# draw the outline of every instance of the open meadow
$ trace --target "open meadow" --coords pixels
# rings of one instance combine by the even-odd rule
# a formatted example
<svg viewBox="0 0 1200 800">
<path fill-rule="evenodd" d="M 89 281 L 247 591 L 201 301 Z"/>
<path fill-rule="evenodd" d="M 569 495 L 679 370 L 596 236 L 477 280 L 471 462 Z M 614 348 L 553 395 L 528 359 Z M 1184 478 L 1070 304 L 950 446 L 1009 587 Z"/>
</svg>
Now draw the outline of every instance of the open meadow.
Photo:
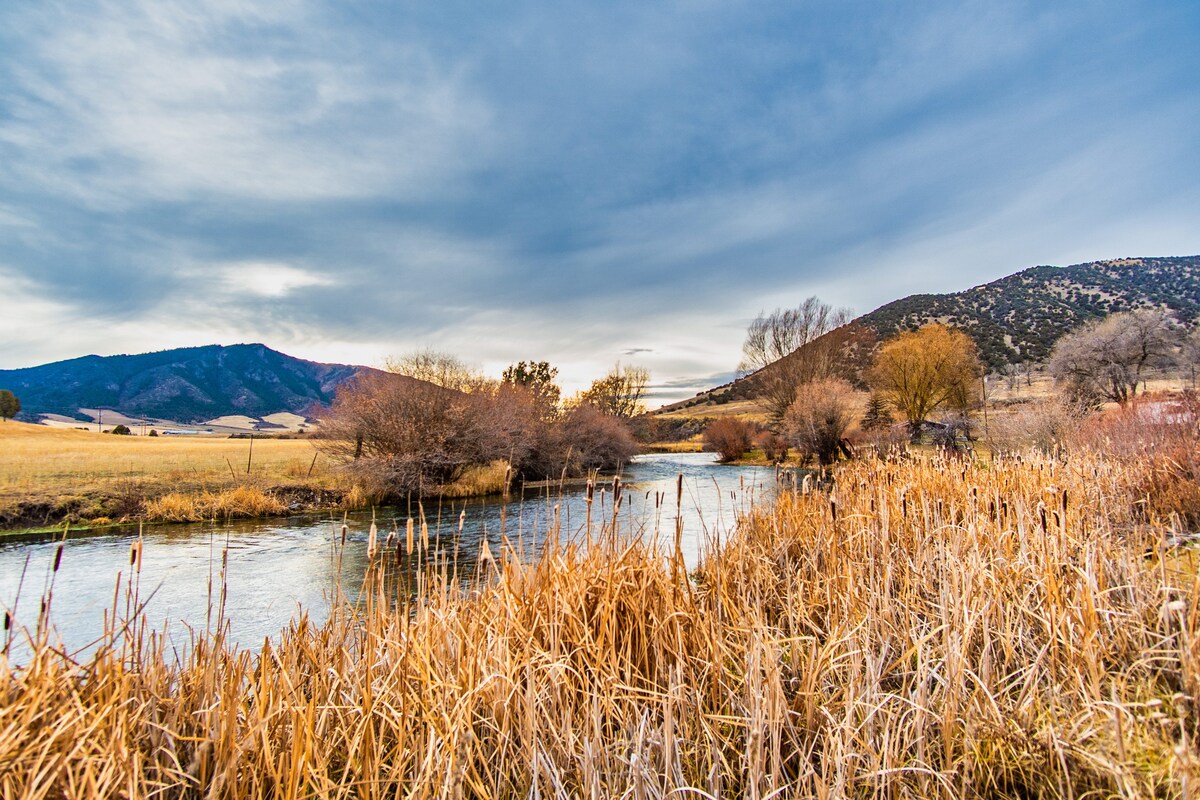
<svg viewBox="0 0 1200 800">
<path fill-rule="evenodd" d="M 96 519 L 105 521 L 139 513 L 144 501 L 172 493 L 179 495 L 228 492 L 238 488 L 259 490 L 276 486 L 301 486 L 316 489 L 338 489 L 339 481 L 329 462 L 308 439 L 254 439 L 242 439 L 171 436 L 123 436 L 5 421 L 0 423 L 0 521 L 11 520 L 5 527 L 31 527 L 53 523 L 65 516 L 84 524 Z"/>
</svg>

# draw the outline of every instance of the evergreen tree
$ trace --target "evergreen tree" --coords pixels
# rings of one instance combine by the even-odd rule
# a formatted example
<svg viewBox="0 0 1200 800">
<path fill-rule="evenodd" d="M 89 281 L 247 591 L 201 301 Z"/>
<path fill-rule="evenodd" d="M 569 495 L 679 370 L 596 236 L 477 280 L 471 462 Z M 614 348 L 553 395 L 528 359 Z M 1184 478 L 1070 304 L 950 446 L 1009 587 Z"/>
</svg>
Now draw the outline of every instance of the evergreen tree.
<svg viewBox="0 0 1200 800">
<path fill-rule="evenodd" d="M 882 396 L 876 393 L 872 393 L 869 398 L 864 416 L 861 422 L 862 429 L 868 431 L 889 426 L 894 420 L 887 402 Z"/>
</svg>

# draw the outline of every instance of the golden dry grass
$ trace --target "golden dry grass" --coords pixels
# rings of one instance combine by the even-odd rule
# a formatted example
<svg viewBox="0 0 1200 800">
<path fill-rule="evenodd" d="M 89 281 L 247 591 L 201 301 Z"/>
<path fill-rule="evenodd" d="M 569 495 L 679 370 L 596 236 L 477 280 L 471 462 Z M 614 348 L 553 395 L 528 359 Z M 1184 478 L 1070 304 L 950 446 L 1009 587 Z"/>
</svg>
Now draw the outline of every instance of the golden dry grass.
<svg viewBox="0 0 1200 800">
<path fill-rule="evenodd" d="M 644 452 L 659 453 L 681 453 L 704 452 L 704 443 L 700 434 L 683 441 L 674 441 L 652 442 L 643 446 Z"/>
<path fill-rule="evenodd" d="M 302 482 L 317 486 L 340 487 L 341 478 L 326 456 L 318 453 L 312 441 L 301 439 L 254 439 L 250 474 L 246 474 L 251 440 L 222 438 L 114 436 L 86 431 L 58 429 L 10 421 L 0 423 L 0 512 L 21 503 L 41 502 L 54 503 L 69 497 L 155 497 L 174 490 L 179 493 L 222 492 L 244 484 L 259 485 Z"/>
<path fill-rule="evenodd" d="M 410 571 L 406 538 L 377 555 L 360 602 L 338 602 L 323 626 L 300 620 L 257 656 L 226 647 L 218 626 L 175 661 L 139 619 L 113 633 L 94 658 L 78 666 L 54 651 L 40 630 L 31 662 L 17 670 L 0 662 L 0 796 L 331 797 L 825 797 L 1188 797 L 1200 786 L 1200 609 L 1195 559 L 1162 550 L 1164 529 L 1133 514 L 1135 470 L 1092 456 L 1065 462 L 1032 456 L 991 466 L 936 459 L 866 460 L 842 468 L 835 491 L 790 495 L 754 516 L 690 578 L 678 558 L 598 529 L 591 549 L 559 543 L 529 565 L 505 557 L 485 581 L 462 585 L 435 563 Z M 415 580 L 397 592 L 396 571 Z"/>
<path fill-rule="evenodd" d="M 205 483 L 220 485 L 245 478 L 251 440 L 226 438 L 114 436 L 86 431 L 57 429 L 11 421 L 0 423 L 0 496 L 25 493 L 83 491 L 106 488 L 116 481 L 137 481 Z M 254 439 L 251 475 L 303 479 L 316 451 L 311 441 L 302 439 Z M 329 475 L 328 462 L 318 456 L 313 477 Z"/>
<path fill-rule="evenodd" d="M 654 416 L 666 419 L 681 418 L 686 419 L 693 418 L 702 419 L 732 417 L 744 418 L 751 421 L 766 422 L 769 417 L 767 407 L 754 400 L 740 400 L 718 405 L 710 405 L 681 408 L 667 412 L 655 413 Z"/>
<path fill-rule="evenodd" d="M 256 487 L 238 486 L 233 488 L 214 492 L 204 491 L 196 494 L 171 493 L 144 501 L 144 518 L 148 521 L 187 522 L 215 519 L 250 518 L 282 514 L 287 510 L 285 504 Z"/>
<path fill-rule="evenodd" d="M 446 498 L 464 498 L 503 494 L 510 485 L 513 473 L 509 462 L 502 460 L 497 460 L 485 465 L 468 466 L 457 479 L 440 487 L 439 494 Z"/>
<path fill-rule="evenodd" d="M 1060 395 L 1063 389 L 1048 372 L 1040 369 L 1027 378 L 1023 374 L 1011 379 L 995 375 L 990 376 L 987 389 L 989 402 L 1002 403 L 1042 400 Z M 1169 373 L 1152 375 L 1145 382 L 1145 390 L 1150 393 L 1167 393 L 1178 392 L 1192 387 L 1190 375 Z"/>
</svg>

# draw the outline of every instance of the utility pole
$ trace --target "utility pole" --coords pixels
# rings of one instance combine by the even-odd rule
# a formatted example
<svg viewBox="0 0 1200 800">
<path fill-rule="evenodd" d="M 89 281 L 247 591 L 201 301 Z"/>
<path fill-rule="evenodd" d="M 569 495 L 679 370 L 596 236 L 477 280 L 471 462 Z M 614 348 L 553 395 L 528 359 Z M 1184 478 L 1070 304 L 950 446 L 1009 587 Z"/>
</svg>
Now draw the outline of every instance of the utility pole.
<svg viewBox="0 0 1200 800">
<path fill-rule="evenodd" d="M 986 374 L 981 377 L 981 395 L 983 414 L 985 433 L 985 438 L 990 442 L 990 435 L 988 423 L 987 394 L 987 376 Z"/>
</svg>

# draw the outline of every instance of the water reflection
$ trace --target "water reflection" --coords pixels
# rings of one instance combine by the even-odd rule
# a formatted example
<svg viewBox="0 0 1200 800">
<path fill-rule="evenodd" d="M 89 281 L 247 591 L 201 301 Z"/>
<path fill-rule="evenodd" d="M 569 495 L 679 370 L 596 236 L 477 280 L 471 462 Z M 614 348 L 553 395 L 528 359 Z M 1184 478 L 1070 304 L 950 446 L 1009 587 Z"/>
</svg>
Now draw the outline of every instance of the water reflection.
<svg viewBox="0 0 1200 800">
<path fill-rule="evenodd" d="M 369 529 L 374 517 L 381 550 L 393 536 L 387 558 L 400 558 L 399 574 L 416 570 L 422 535 L 417 507 L 267 520 L 146 527 L 138 583 L 150 622 L 162 622 L 172 643 L 181 646 L 187 639 L 186 626 L 204 630 L 223 581 L 228 590 L 225 606 L 233 640 L 245 647 L 259 647 L 264 638 L 276 635 L 302 608 L 316 621 L 322 620 L 335 587 L 357 592 L 366 567 Z M 674 547 L 677 512 L 682 524 L 681 547 L 687 565 L 695 566 L 703 552 L 731 532 L 738 517 L 773 492 L 774 472 L 769 469 L 728 467 L 716 464 L 711 454 L 657 454 L 638 457 L 623 476 L 616 507 L 612 484 L 597 486 L 590 504 L 582 487 L 530 490 L 508 502 L 479 500 L 427 505 L 423 508 L 430 551 L 463 574 L 472 574 L 484 540 L 494 555 L 506 546 L 529 558 L 551 534 L 582 541 L 590 524 L 593 535 L 617 522 L 622 535 L 636 535 Z M 102 633 L 105 610 L 112 608 L 116 582 L 131 577 L 130 548 L 138 530 L 127 529 L 68 539 L 57 574 L 51 571 L 58 544 L 51 540 L 0 544 L 0 603 L 14 616 L 17 628 L 36 626 L 41 598 L 53 584 L 51 620 L 67 651 L 83 650 Z M 410 515 L 415 516 L 413 557 L 407 554 L 407 526 Z M 19 637 L 12 646 L 12 658 L 19 663 L 22 649 Z"/>
</svg>

